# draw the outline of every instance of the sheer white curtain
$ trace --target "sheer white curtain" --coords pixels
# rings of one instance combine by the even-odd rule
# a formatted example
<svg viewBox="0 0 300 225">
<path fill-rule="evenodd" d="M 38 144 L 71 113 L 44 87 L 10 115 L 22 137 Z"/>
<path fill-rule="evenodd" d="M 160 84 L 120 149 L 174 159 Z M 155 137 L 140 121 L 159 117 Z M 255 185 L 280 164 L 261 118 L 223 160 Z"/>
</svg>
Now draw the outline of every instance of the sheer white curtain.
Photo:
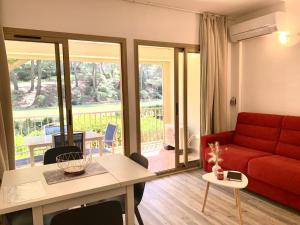
<svg viewBox="0 0 300 225">
<path fill-rule="evenodd" d="M 2 177 L 4 170 L 13 169 L 15 168 L 15 163 L 14 137 L 12 111 L 11 97 L 10 88 L 10 82 L 9 73 L 6 54 L 4 38 L 2 25 L 0 20 L 0 80 L 1 78 L 0 87 L 0 181 Z"/>
<path fill-rule="evenodd" d="M 201 63 L 201 73 L 200 77 L 201 81 L 200 87 L 201 111 L 201 134 L 203 135 L 222 131 L 226 129 L 226 93 L 227 59 L 228 46 L 227 27 L 227 18 L 223 16 L 215 15 L 208 13 L 204 13 L 200 15 L 200 41 Z"/>
</svg>

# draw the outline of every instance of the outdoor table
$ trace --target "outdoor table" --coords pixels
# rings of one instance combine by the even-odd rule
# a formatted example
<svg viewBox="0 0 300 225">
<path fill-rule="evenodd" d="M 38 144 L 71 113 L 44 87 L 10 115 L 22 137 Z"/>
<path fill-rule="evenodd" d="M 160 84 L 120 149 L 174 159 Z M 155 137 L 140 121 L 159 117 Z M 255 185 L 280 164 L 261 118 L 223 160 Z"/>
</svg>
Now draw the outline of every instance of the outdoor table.
<svg viewBox="0 0 300 225">
<path fill-rule="evenodd" d="M 43 135 L 41 136 L 29 136 L 25 137 L 24 141 L 24 145 L 28 146 L 30 155 L 30 160 L 31 166 L 34 166 L 34 152 L 35 148 L 46 147 L 52 147 L 52 135 Z M 104 136 L 95 132 L 91 131 L 86 131 L 85 134 L 85 142 L 90 142 L 94 141 L 98 142 L 100 150 L 99 148 L 99 152 L 101 156 L 103 153 L 104 145 L 103 147 L 103 142 Z"/>
</svg>

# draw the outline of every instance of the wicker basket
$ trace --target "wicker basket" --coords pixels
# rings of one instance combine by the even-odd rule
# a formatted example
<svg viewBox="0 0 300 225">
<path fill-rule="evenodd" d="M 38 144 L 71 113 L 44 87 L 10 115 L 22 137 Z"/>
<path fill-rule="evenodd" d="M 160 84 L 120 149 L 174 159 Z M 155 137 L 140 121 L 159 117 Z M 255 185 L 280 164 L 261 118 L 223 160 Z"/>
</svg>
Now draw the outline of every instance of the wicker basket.
<svg viewBox="0 0 300 225">
<path fill-rule="evenodd" d="M 57 164 L 59 168 L 63 170 L 65 174 L 70 175 L 79 175 L 84 173 L 86 168 L 89 164 L 91 162 L 92 156 L 91 154 L 86 155 L 82 153 L 76 152 L 71 152 L 69 153 L 65 153 L 60 155 L 56 157 Z"/>
</svg>

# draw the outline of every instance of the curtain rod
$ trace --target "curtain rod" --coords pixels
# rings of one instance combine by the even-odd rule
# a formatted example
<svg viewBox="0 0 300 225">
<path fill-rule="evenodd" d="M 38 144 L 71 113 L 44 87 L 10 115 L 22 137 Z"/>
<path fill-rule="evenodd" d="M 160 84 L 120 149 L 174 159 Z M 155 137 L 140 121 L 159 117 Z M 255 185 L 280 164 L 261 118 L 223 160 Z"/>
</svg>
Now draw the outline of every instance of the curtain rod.
<svg viewBox="0 0 300 225">
<path fill-rule="evenodd" d="M 157 7 L 169 9 L 179 11 L 190 13 L 199 14 L 203 13 L 203 12 L 191 10 L 186 9 L 177 7 L 169 6 L 171 5 L 164 4 L 148 1 L 132 0 L 121 0 L 124 1 L 131 3 L 134 3 L 142 5 L 152 6 Z"/>
</svg>

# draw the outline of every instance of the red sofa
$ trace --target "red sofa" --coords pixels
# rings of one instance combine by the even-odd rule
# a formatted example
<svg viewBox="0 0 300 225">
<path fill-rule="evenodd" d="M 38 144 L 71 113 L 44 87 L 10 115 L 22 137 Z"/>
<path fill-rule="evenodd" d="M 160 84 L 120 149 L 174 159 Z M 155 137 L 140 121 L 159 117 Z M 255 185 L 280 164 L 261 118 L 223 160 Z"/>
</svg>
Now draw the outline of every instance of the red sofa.
<svg viewBox="0 0 300 225">
<path fill-rule="evenodd" d="M 211 171 L 212 165 L 208 163 L 209 151 L 208 143 L 213 143 L 218 140 L 223 149 L 227 148 L 222 155 L 224 161 L 220 164 L 223 169 L 230 170 L 234 170 L 242 172 L 248 177 L 249 181 L 247 189 L 260 194 L 290 207 L 300 210 L 300 117 L 275 115 L 243 112 L 239 113 L 235 130 L 201 137 L 201 150 L 204 170 L 208 172 Z"/>
</svg>

